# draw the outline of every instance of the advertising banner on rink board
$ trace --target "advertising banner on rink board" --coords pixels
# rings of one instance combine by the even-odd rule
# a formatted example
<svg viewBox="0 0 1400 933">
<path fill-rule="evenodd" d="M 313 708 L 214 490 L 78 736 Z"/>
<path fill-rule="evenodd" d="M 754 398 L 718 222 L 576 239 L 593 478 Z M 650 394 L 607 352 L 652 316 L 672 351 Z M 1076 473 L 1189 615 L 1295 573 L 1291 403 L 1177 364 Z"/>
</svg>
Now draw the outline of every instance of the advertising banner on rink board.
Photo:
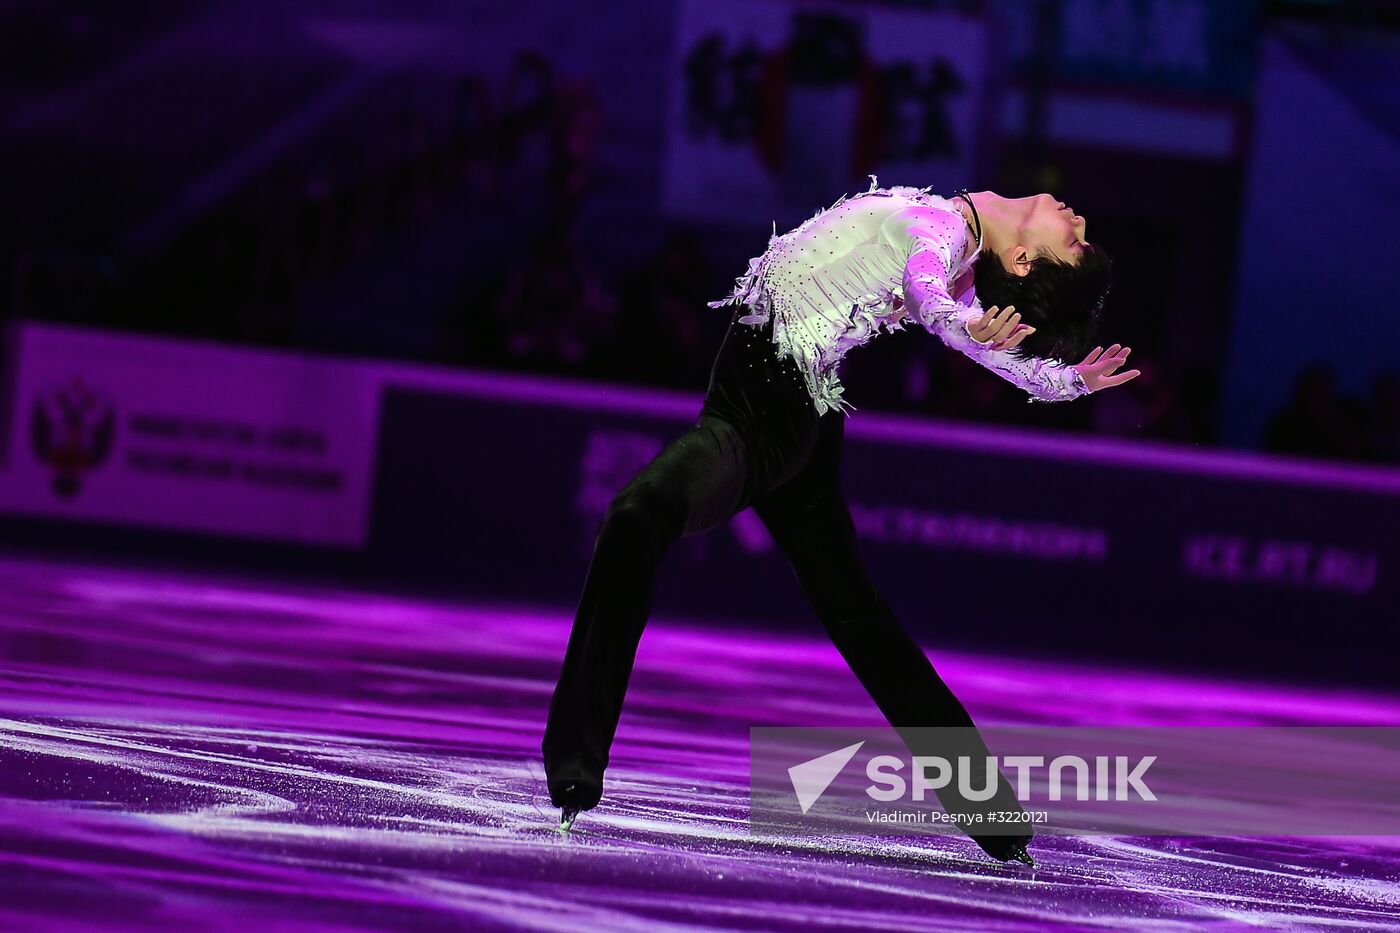
<svg viewBox="0 0 1400 933">
<path fill-rule="evenodd" d="M 765 0 L 684 0 L 680 6 L 671 78 L 663 188 L 664 207 L 675 216 L 751 222 L 757 217 L 774 220 L 781 228 L 830 204 L 840 193 L 864 190 L 873 172 L 883 185 L 941 186 L 950 192 L 970 178 L 976 157 L 977 115 L 983 111 L 985 23 L 970 16 L 875 7 L 810 6 Z"/>
<path fill-rule="evenodd" d="M 932 642 L 1038 656 L 1057 653 L 1255 672 L 1281 679 L 1327 676 L 1394 683 L 1394 652 L 1379 651 L 1400 603 L 1400 476 L 1395 470 L 894 415 L 862 410 L 846 422 L 840 484 L 855 527 L 863 569 L 913 636 Z M 530 597 L 574 610 L 608 509 L 619 490 L 699 417 L 700 397 L 613 386 L 483 376 L 429 383 L 386 380 L 372 545 L 376 565 L 404 575 L 446 579 L 500 598 Z M 653 608 L 657 617 L 719 619 L 741 626 L 782 620 L 808 631 L 819 624 L 791 566 L 751 506 L 703 533 L 683 537 L 669 545 L 656 580 Z"/>
<path fill-rule="evenodd" d="M 113 523 L 327 546 L 356 547 L 364 545 L 378 414 L 377 383 L 355 363 L 173 339 L 24 323 L 9 331 L 6 444 L 0 478 L 0 510 L 30 516 Z"/>
</svg>

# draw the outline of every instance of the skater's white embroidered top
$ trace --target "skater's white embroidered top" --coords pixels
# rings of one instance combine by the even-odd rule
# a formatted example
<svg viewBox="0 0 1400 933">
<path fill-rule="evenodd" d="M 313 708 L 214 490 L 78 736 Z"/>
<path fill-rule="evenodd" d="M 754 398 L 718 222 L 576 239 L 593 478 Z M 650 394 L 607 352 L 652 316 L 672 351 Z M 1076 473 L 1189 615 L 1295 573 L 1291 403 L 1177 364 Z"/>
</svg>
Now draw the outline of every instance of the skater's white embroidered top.
<svg viewBox="0 0 1400 933">
<path fill-rule="evenodd" d="M 909 318 L 970 358 L 1030 393 L 1029 401 L 1064 401 L 1090 392 L 1081 375 L 1069 365 L 1035 357 L 1020 358 L 972 338 L 966 326 L 984 312 L 969 284 L 954 297 L 952 287 L 980 254 L 982 241 L 974 243 L 967 222 L 954 201 L 914 187 L 879 188 L 873 174 L 869 191 L 840 200 L 787 233 L 772 236 L 763 255 L 753 258 L 728 298 L 708 303 L 711 308 L 742 302 L 751 309 L 740 322 L 760 326 L 774 316 L 773 338 L 779 357 L 792 356 L 801 369 L 819 415 L 831 408 L 855 410 L 842 396 L 837 367 L 849 349 L 868 342 L 884 324 L 887 332 L 902 329 Z"/>
</svg>

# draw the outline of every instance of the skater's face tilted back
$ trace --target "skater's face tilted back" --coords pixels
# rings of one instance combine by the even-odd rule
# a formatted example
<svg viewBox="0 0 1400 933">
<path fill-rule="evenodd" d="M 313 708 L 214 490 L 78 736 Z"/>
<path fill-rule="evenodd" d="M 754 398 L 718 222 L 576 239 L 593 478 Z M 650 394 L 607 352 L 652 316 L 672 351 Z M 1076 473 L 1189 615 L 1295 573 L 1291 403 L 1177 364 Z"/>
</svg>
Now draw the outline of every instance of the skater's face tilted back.
<svg viewBox="0 0 1400 933">
<path fill-rule="evenodd" d="M 1024 276 L 1031 274 L 1037 258 L 1077 265 L 1088 245 L 1085 219 L 1063 202 L 1048 194 L 1012 199 L 1002 197 L 991 192 L 979 192 L 972 195 L 984 232 L 984 253 L 995 253 L 1010 274 Z"/>
<path fill-rule="evenodd" d="M 1014 306 L 1022 321 L 1037 329 L 1012 352 L 1021 351 L 1016 355 L 1053 358 L 1077 364 L 1096 344 L 1103 300 L 1112 284 L 1111 264 L 1103 249 L 1087 240 L 1087 220 L 1050 193 L 1021 198 L 1006 198 L 989 191 L 970 194 L 983 227 L 983 250 L 974 266 L 974 289 L 984 308 Z"/>
</svg>

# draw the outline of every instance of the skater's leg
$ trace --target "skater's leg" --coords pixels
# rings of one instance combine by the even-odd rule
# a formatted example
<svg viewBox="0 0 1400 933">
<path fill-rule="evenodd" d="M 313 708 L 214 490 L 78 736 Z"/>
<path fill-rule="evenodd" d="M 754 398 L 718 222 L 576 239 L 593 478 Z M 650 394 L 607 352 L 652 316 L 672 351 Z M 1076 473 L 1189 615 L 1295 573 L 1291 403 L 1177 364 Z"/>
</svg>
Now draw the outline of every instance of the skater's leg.
<svg viewBox="0 0 1400 933">
<path fill-rule="evenodd" d="M 973 726 L 973 722 L 966 709 L 935 670 L 921 648 L 906 633 L 867 574 L 856 549 L 854 525 L 842 494 L 836 489 L 818 498 L 799 502 L 759 498 L 753 505 L 791 564 L 802 590 L 840 653 L 892 726 Z"/>
<path fill-rule="evenodd" d="M 916 726 L 969 726 L 973 723 L 965 708 L 936 672 L 921 649 L 903 630 L 869 577 L 859 553 L 854 523 L 840 490 L 839 468 L 845 421 L 834 416 L 825 417 L 812 458 L 791 480 L 754 498 L 753 507 L 789 561 L 803 591 L 842 656 L 892 724 Z"/>
<path fill-rule="evenodd" d="M 746 451 L 742 437 L 728 421 L 707 416 L 669 444 L 613 498 L 600 525 L 557 686 L 552 698 L 542 749 L 550 796 L 554 805 L 590 809 L 602 794 L 602 781 L 639 641 L 651 608 L 654 579 L 664 553 L 675 539 L 713 527 L 737 512 L 745 495 Z"/>
<path fill-rule="evenodd" d="M 825 425 L 813 459 L 789 482 L 754 499 L 754 508 L 790 562 L 801 587 L 839 652 L 892 726 L 899 732 L 914 755 L 939 755 L 955 763 L 960 755 L 979 765 L 988 753 L 966 708 L 938 674 L 921 648 L 905 631 L 869 577 L 858 551 L 855 526 L 838 484 L 842 422 Z M 968 832 L 984 849 L 999 857 L 1013 839 L 1029 840 L 1029 832 L 999 826 L 1001 839 L 987 839 L 982 832 Z M 1001 792 L 980 809 L 1021 810 L 1004 779 L 1000 784 Z M 950 794 L 939 794 L 946 809 L 967 812 L 979 809 Z M 984 768 L 973 769 L 972 787 L 983 787 Z M 952 731 L 933 733 L 921 727 L 959 727 Z"/>
</svg>

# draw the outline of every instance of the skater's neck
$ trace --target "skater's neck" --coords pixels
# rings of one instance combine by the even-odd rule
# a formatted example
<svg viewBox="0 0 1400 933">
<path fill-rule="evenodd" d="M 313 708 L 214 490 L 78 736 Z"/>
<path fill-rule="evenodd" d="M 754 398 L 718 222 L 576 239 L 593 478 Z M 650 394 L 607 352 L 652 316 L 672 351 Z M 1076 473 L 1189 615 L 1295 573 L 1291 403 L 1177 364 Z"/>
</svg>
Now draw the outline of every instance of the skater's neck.
<svg viewBox="0 0 1400 933">
<path fill-rule="evenodd" d="M 951 200 L 963 217 L 967 225 L 968 237 L 965 255 L 970 255 L 974 252 L 983 248 L 986 238 L 985 222 L 981 216 L 981 202 L 976 201 L 977 193 L 967 192 L 956 196 Z"/>
<path fill-rule="evenodd" d="M 982 215 L 985 199 L 978 199 L 990 192 L 968 192 L 952 198 L 952 203 L 956 206 L 967 224 L 970 241 L 969 251 L 980 248 L 985 242 L 986 233 L 985 222 Z"/>
</svg>

